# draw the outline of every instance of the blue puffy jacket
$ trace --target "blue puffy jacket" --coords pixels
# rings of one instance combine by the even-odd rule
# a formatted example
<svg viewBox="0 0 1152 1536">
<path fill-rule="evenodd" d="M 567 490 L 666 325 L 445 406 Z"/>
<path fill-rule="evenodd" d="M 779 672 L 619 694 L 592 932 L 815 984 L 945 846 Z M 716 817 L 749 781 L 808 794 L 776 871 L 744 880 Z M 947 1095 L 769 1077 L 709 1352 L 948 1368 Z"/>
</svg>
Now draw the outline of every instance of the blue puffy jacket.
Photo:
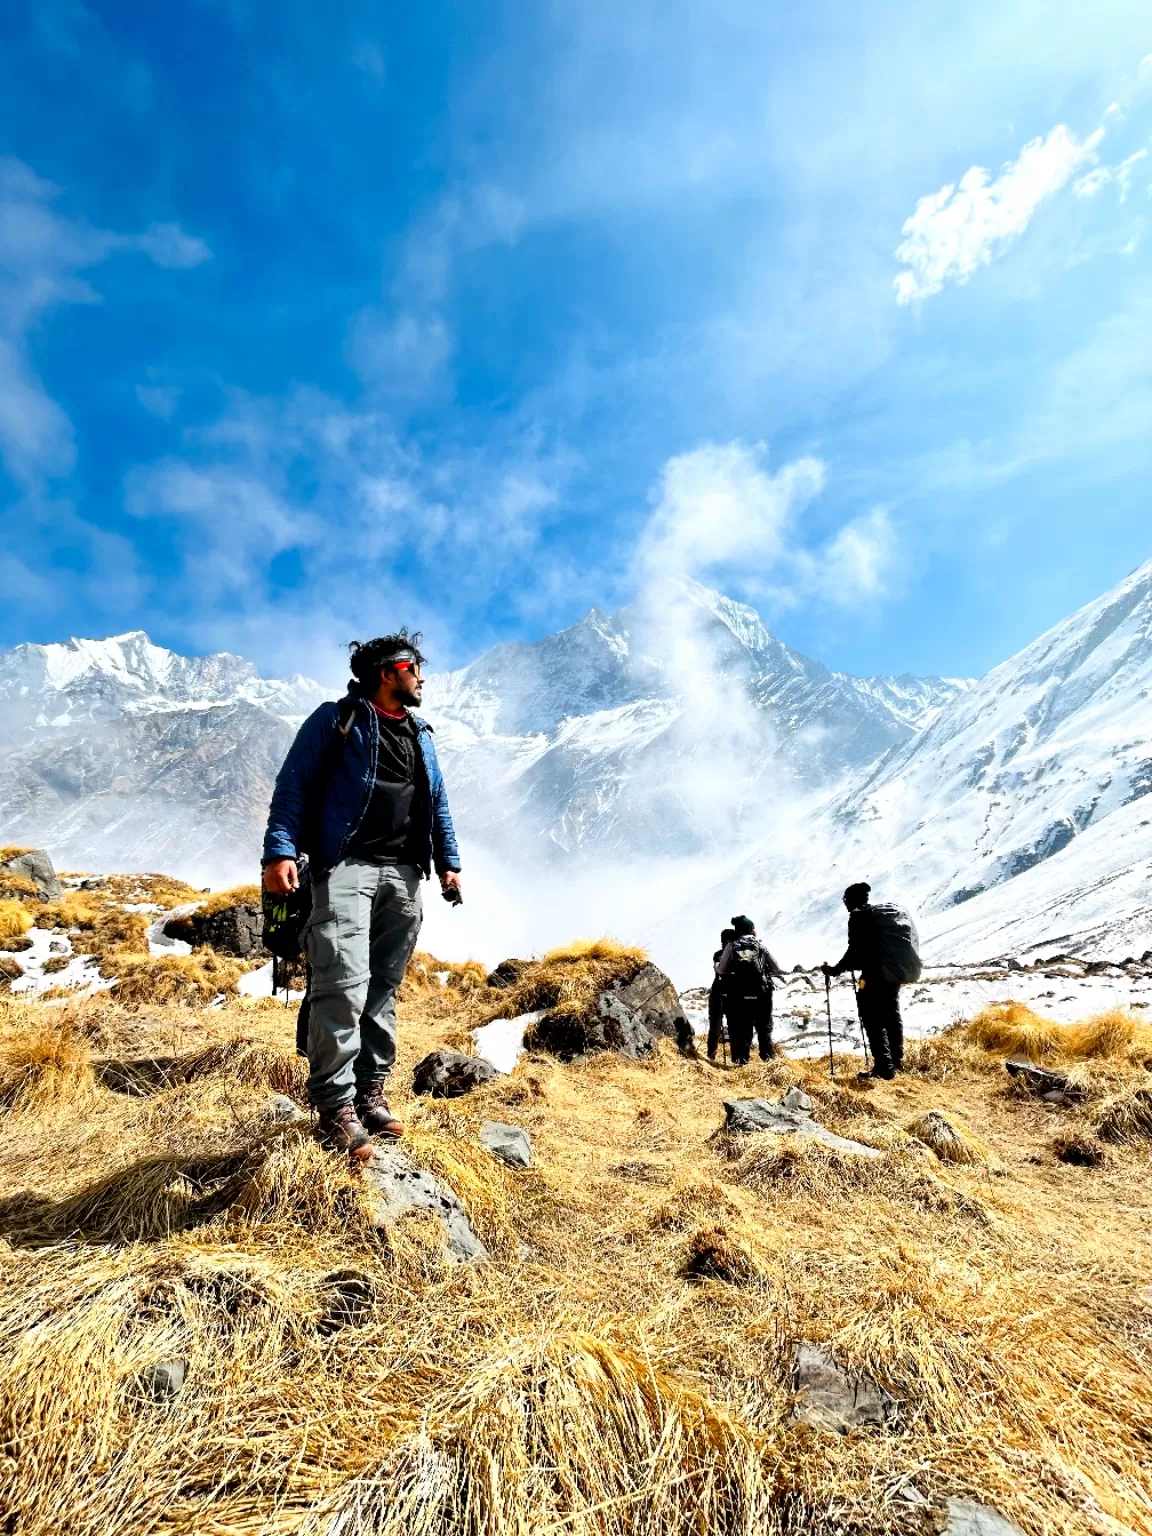
<svg viewBox="0 0 1152 1536">
<path fill-rule="evenodd" d="M 317 877 L 336 866 L 364 817 L 375 782 L 379 729 L 375 712 L 365 699 L 350 695 L 344 701 L 322 703 L 302 724 L 275 781 L 264 842 L 263 863 L 299 856 L 306 826 L 312 829 L 315 847 L 305 847 Z M 418 866 L 426 877 L 433 866 L 438 873 L 460 869 L 457 845 L 443 780 L 432 739 L 432 727 L 420 717 L 413 715 L 426 782 L 427 824 Z M 315 806 L 313 791 L 351 704 L 355 705 L 355 720 L 335 760 L 319 809 Z"/>
</svg>

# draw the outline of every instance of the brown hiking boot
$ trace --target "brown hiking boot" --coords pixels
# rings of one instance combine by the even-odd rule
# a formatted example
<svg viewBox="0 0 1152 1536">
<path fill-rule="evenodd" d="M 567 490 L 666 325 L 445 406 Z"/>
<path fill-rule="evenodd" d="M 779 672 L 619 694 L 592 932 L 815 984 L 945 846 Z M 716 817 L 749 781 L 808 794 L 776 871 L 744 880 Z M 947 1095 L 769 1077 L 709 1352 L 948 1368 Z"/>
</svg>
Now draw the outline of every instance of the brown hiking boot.
<svg viewBox="0 0 1152 1536">
<path fill-rule="evenodd" d="M 364 1125 L 370 1131 L 387 1139 L 400 1139 L 404 1132 L 403 1123 L 391 1112 L 388 1102 L 378 1085 L 359 1093 L 355 1101 L 355 1111 Z"/>
<path fill-rule="evenodd" d="M 318 1113 L 318 1135 L 321 1145 L 330 1150 L 347 1153 L 353 1160 L 362 1160 L 371 1155 L 373 1144 L 371 1137 L 359 1118 L 353 1104 L 350 1102 L 331 1109 L 321 1108 Z"/>
</svg>

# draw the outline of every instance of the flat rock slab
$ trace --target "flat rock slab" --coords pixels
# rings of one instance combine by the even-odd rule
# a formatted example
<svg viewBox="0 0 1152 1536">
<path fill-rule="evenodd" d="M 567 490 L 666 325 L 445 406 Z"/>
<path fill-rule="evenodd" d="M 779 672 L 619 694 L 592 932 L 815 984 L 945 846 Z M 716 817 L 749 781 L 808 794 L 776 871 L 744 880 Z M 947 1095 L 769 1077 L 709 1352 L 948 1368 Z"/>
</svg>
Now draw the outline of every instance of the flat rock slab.
<svg viewBox="0 0 1152 1536">
<path fill-rule="evenodd" d="M 1030 1091 L 1050 1102 L 1083 1099 L 1085 1095 L 1081 1086 L 1073 1082 L 1064 1074 L 1035 1064 L 1022 1057 L 1013 1057 L 1005 1062 L 1006 1071 Z"/>
<path fill-rule="evenodd" d="M 437 1050 L 424 1057 L 416 1066 L 413 1073 L 413 1093 L 427 1094 L 433 1097 L 459 1097 L 497 1076 L 497 1069 L 486 1059 L 447 1050 Z"/>
<path fill-rule="evenodd" d="M 946 1504 L 947 1522 L 942 1536 L 1024 1536 L 1019 1527 L 994 1510 L 977 1502 L 950 1497 Z"/>
<path fill-rule="evenodd" d="M 793 1412 L 796 1418 L 815 1427 L 841 1434 L 863 1427 L 883 1427 L 896 1419 L 897 1402 L 869 1376 L 848 1374 L 822 1347 L 801 1341 L 795 1348 L 795 1387 L 797 1398 Z"/>
<path fill-rule="evenodd" d="M 724 1100 L 727 1131 L 737 1134 L 764 1132 L 798 1135 L 811 1138 L 830 1148 L 846 1154 L 877 1159 L 883 1155 L 879 1150 L 834 1134 L 816 1122 L 810 1111 L 774 1103 L 758 1098 Z"/>
<path fill-rule="evenodd" d="M 373 1193 L 373 1220 L 377 1227 L 388 1227 L 413 1211 L 430 1210 L 437 1216 L 444 1229 L 449 1255 L 458 1262 L 477 1262 L 487 1260 L 489 1256 L 483 1244 L 473 1231 L 461 1201 L 451 1187 L 427 1171 L 415 1168 L 398 1148 L 377 1147 L 366 1161 L 360 1164 L 361 1174 Z"/>
<path fill-rule="evenodd" d="M 498 1122 L 484 1121 L 480 1129 L 480 1142 L 511 1168 L 525 1169 L 533 1165 L 533 1154 L 531 1142 L 527 1133 L 521 1128 Z"/>
</svg>

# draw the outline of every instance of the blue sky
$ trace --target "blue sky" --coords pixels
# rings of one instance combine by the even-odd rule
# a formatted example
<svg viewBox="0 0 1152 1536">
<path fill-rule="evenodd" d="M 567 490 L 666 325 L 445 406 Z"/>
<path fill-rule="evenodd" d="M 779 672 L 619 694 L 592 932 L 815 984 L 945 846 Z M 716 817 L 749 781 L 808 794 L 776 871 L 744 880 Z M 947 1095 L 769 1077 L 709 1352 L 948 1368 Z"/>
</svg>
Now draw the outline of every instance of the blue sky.
<svg viewBox="0 0 1152 1536">
<path fill-rule="evenodd" d="M 661 0 L 325 6 L 248 0 L 152 5 L 9 0 L 0 24 L 0 646 L 141 628 L 178 649 L 236 649 L 265 668 L 339 677 L 338 642 L 407 621 L 423 627 L 439 665 L 463 662 L 498 638 L 535 638 L 681 569 L 756 604 L 781 638 L 843 670 L 980 673 L 1152 555 L 1149 461 L 1152 416 L 1152 18 L 1139 0 L 796 3 Z"/>
</svg>

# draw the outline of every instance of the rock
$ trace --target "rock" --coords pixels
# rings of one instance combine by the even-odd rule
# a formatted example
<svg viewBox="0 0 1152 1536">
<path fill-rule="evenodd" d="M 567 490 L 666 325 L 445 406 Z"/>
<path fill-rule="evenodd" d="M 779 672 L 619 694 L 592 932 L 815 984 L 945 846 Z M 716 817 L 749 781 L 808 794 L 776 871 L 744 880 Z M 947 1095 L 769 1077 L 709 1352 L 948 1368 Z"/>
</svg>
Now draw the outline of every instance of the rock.
<svg viewBox="0 0 1152 1536">
<path fill-rule="evenodd" d="M 67 940 L 58 939 L 54 939 L 50 941 L 48 948 L 51 955 L 65 955 L 70 953 L 71 947 Z"/>
<path fill-rule="evenodd" d="M 307 1120 L 307 1115 L 292 1099 L 282 1094 L 275 1094 L 270 1097 L 268 1108 L 269 1118 L 276 1123 L 285 1124 L 295 1124 Z"/>
<path fill-rule="evenodd" d="M 437 1050 L 424 1057 L 416 1066 L 413 1073 L 413 1093 L 428 1094 L 434 1097 L 459 1097 L 497 1076 L 497 1069 L 487 1060 L 448 1050 Z"/>
<path fill-rule="evenodd" d="M 1012 1057 L 1004 1063 L 1009 1074 L 1019 1081 L 1031 1092 L 1051 1103 L 1078 1100 L 1084 1098 L 1084 1090 L 1063 1074 L 1038 1065 L 1021 1057 Z"/>
<path fill-rule="evenodd" d="M 816 1122 L 809 1111 L 771 1103 L 759 1097 L 724 1101 L 727 1131 L 736 1134 L 746 1134 L 766 1131 L 781 1134 L 793 1134 L 813 1138 L 829 1148 L 848 1154 L 872 1158 L 882 1157 L 881 1151 L 858 1142 L 837 1136 Z"/>
<path fill-rule="evenodd" d="M 795 1348 L 795 1388 L 797 1397 L 793 1412 L 796 1418 L 815 1427 L 843 1434 L 861 1426 L 885 1426 L 897 1416 L 896 1400 L 867 1375 L 854 1376 L 843 1370 L 821 1346 L 801 1341 Z"/>
<path fill-rule="evenodd" d="M 498 1122 L 484 1121 L 480 1129 L 480 1142 L 510 1167 L 524 1169 L 533 1165 L 533 1153 L 530 1138 L 526 1132 L 521 1128 Z"/>
<path fill-rule="evenodd" d="M 170 1360 L 156 1363 L 144 1369 L 137 1378 L 142 1391 L 157 1401 L 169 1401 L 175 1398 L 183 1388 L 186 1377 L 186 1363 L 182 1360 Z"/>
<path fill-rule="evenodd" d="M 977 1502 L 950 1497 L 946 1504 L 947 1522 L 942 1536 L 1023 1536 L 1020 1528 L 993 1509 Z"/>
<path fill-rule="evenodd" d="M 598 995 L 588 1017 L 575 1019 L 547 1013 L 533 1030 L 532 1043 L 567 1060 L 593 1052 L 612 1050 L 637 1060 L 653 1053 L 658 1037 L 674 1038 L 683 1052 L 694 1054 L 692 1030 L 675 989 L 669 978 L 654 965 L 646 963 L 630 980 L 614 982 Z"/>
<path fill-rule="evenodd" d="M 804 1091 L 795 1086 L 788 1089 L 782 1098 L 781 1103 L 785 1108 L 799 1110 L 809 1113 L 813 1111 L 813 1101 Z"/>
<path fill-rule="evenodd" d="M 349 1327 L 363 1327 L 370 1321 L 376 1297 L 375 1288 L 370 1276 L 354 1270 L 338 1270 L 325 1276 L 320 1287 L 320 1298 L 325 1307 L 317 1324 L 317 1331 L 324 1337 Z"/>
<path fill-rule="evenodd" d="M 182 940 L 195 946 L 206 945 L 219 952 L 246 959 L 267 955 L 262 938 L 263 914 L 259 904 L 239 903 L 206 913 L 194 910 L 173 918 L 164 925 L 163 933 L 170 938 Z"/>
<path fill-rule="evenodd" d="M 904 1485 L 895 1496 L 906 1504 L 914 1508 L 922 1508 L 930 1502 L 916 1485 L 910 1482 Z"/>
<path fill-rule="evenodd" d="M 79 889 L 87 891 L 102 889 L 107 888 L 108 882 L 107 877 L 90 877 L 82 880 L 79 885 Z"/>
<path fill-rule="evenodd" d="M 58 900 L 63 896 L 64 892 L 48 853 L 42 849 L 35 849 L 15 856 L 0 866 L 0 870 L 22 875 L 33 882 L 37 889 L 38 896 L 41 901 Z"/>
<path fill-rule="evenodd" d="M 459 1198 L 450 1187 L 429 1172 L 415 1168 L 397 1147 L 377 1147 L 368 1159 L 360 1165 L 362 1176 L 373 1192 L 374 1222 L 379 1227 L 388 1227 L 412 1211 L 430 1210 L 438 1217 L 444 1229 L 449 1255 L 459 1262 L 483 1261 L 488 1258 L 487 1250 L 473 1231 Z"/>
<path fill-rule="evenodd" d="M 506 989 L 515 984 L 531 962 L 515 958 L 507 958 L 499 963 L 487 977 L 487 984 L 490 988 L 501 989 Z"/>
</svg>

